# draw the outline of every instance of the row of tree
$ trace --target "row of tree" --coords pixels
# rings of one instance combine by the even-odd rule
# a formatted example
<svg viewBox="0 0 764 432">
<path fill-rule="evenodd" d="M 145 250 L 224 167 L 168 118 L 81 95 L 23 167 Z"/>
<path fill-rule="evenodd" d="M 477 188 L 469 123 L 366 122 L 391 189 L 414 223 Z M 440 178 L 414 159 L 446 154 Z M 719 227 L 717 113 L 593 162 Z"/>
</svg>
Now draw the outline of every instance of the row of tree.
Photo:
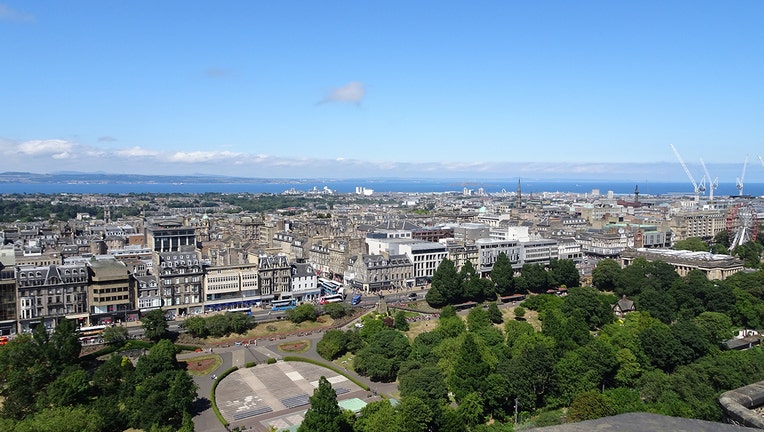
<svg viewBox="0 0 764 432">
<path fill-rule="evenodd" d="M 507 255 L 503 252 L 498 255 L 490 273 L 490 278 L 482 277 L 469 260 L 457 271 L 454 262 L 447 258 L 441 261 L 433 276 L 431 286 L 426 296 L 427 303 L 434 307 L 439 308 L 449 304 L 454 305 L 469 301 L 480 302 L 487 300 L 495 300 L 497 295 L 504 296 L 521 293 L 542 293 L 552 288 L 565 287 L 577 287 L 580 283 L 579 272 L 572 260 L 552 260 L 548 266 L 540 264 L 524 264 L 520 270 L 519 275 L 515 277 L 515 271 Z"/>
</svg>

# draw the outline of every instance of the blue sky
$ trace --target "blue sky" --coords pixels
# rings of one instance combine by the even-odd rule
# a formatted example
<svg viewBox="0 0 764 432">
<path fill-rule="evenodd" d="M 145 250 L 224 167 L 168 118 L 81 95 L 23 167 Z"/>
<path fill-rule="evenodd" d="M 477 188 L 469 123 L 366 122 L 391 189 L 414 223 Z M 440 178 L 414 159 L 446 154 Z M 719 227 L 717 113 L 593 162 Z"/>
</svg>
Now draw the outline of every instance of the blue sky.
<svg viewBox="0 0 764 432">
<path fill-rule="evenodd" d="M 749 154 L 748 181 L 764 181 L 764 168 L 756 156 L 764 153 L 764 3 L 757 1 L 574 1 L 367 2 L 335 1 L 75 1 L 0 1 L 0 153 L 0 171 L 67 171 L 170 174 L 212 174 L 263 177 L 573 178 L 682 181 L 687 179 L 669 146 L 675 144 L 698 181 L 702 178 L 701 157 L 720 182 L 734 182 Z"/>
</svg>

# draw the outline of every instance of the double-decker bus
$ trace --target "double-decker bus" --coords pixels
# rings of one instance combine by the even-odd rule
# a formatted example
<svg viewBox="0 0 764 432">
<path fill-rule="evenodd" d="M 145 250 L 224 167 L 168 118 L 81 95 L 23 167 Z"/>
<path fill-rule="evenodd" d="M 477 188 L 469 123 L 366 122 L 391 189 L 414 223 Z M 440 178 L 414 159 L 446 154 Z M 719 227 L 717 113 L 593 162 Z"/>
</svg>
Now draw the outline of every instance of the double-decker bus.
<svg viewBox="0 0 764 432">
<path fill-rule="evenodd" d="M 338 282 L 334 281 L 324 278 L 318 278 L 318 284 L 322 290 L 322 294 L 329 295 L 336 294 L 342 285 Z"/>
<path fill-rule="evenodd" d="M 284 299 L 282 300 L 275 300 L 271 302 L 271 309 L 274 311 L 279 311 L 288 310 L 296 307 L 296 299 Z"/>
<path fill-rule="evenodd" d="M 95 326 L 80 327 L 77 332 L 79 339 L 82 344 L 91 344 L 100 343 L 102 334 L 107 325 L 97 325 Z"/>
<path fill-rule="evenodd" d="M 343 294 L 331 294 L 333 295 L 328 295 L 324 296 L 319 299 L 319 304 L 323 305 L 328 303 L 332 303 L 341 302 L 345 299 Z"/>
</svg>

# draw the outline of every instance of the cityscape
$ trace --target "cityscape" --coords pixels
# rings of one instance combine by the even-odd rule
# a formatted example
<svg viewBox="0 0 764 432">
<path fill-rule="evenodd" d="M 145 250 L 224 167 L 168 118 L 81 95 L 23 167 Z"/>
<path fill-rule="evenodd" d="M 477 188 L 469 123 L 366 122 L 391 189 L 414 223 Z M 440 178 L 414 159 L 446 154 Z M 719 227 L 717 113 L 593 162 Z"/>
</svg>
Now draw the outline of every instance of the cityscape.
<svg viewBox="0 0 764 432">
<path fill-rule="evenodd" d="M 0 0 L 0 100 L 0 432 L 403 432 L 754 431 L 764 429 L 764 236 L 759 215 L 764 214 L 763 2 L 557 0 L 458 2 L 225 1 L 39 2 Z"/>
<path fill-rule="evenodd" d="M 566 300 L 579 297 L 578 285 L 609 302 L 605 319 L 591 331 L 607 331 L 607 323 L 644 313 L 676 326 L 677 316 L 658 307 L 633 288 L 619 287 L 620 282 L 603 280 L 602 272 L 611 262 L 624 273 L 636 263 L 661 263 L 679 280 L 697 277 L 714 284 L 743 283 L 739 276 L 760 274 L 762 247 L 758 241 L 758 218 L 764 199 L 747 196 L 644 196 L 637 185 L 630 195 L 617 195 L 610 191 L 525 193 L 519 180 L 514 191 L 490 194 L 465 187 L 462 191 L 441 193 L 380 193 L 362 186 L 345 195 L 322 189 L 265 194 L 7 194 L 2 196 L 2 221 L 0 331 L 7 346 L 36 334 L 36 329 L 55 334 L 63 322 L 71 322 L 84 353 L 113 344 L 105 334 L 118 327 L 129 340 L 149 337 L 146 318 L 158 311 L 170 334 L 189 336 L 195 319 L 244 314 L 257 329 L 268 328 L 268 322 L 290 320 L 302 304 L 323 311 L 341 306 L 348 315 L 347 332 L 362 332 L 374 316 L 405 314 L 419 332 L 435 318 L 443 306 L 454 307 L 469 325 L 480 304 L 498 306 L 499 322 L 512 319 L 527 324 L 518 311 L 525 304 L 531 317 L 540 312 L 525 299 L 536 294 Z M 241 430 L 298 427 L 311 393 L 301 393 L 261 407 L 238 399 L 247 378 L 234 374 L 222 380 L 219 367 L 210 375 L 219 383 L 217 399 L 224 424 Z M 241 366 L 287 357 L 278 347 L 285 342 L 310 340 L 322 347 L 320 331 L 266 335 L 251 333 L 246 328 L 229 339 L 191 339 L 201 350 L 214 351 Z M 406 377 L 376 378 L 356 362 L 353 371 L 369 382 L 369 391 L 355 384 L 336 393 L 340 403 L 358 410 L 382 396 L 396 398 L 405 394 L 385 382 L 406 383 Z M 441 300 L 444 265 L 482 287 L 483 294 L 465 294 Z M 739 340 L 730 332 L 724 341 L 730 347 L 758 345 L 759 314 L 729 322 L 728 326 L 743 325 Z M 220 430 L 208 411 L 194 414 L 195 430 Z M 566 271 L 558 263 L 570 264 L 567 276 L 552 276 L 538 287 L 531 280 L 533 269 L 545 269 L 550 275 Z M 493 267 L 505 259 L 511 283 L 505 288 Z M 314 377 L 314 386 L 322 372 L 299 367 L 291 373 Z M 207 376 L 196 378 L 198 388 L 210 391 Z M 609 298 L 597 290 L 632 293 Z M 278 399 L 278 393 L 261 393 L 259 397 Z M 198 358 L 197 353 L 179 355 L 179 359 Z M 546 318 L 542 318 L 540 335 L 545 333 Z M 660 364 L 650 359 L 643 367 Z M 526 401 L 524 415 L 532 414 Z"/>
</svg>

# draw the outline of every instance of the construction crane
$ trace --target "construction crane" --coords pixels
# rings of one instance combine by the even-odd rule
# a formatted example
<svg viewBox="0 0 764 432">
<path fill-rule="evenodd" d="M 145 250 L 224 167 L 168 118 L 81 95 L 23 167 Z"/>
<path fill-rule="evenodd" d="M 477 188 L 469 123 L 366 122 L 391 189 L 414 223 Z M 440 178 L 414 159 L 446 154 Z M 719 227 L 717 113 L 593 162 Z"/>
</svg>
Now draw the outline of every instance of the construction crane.
<svg viewBox="0 0 764 432">
<path fill-rule="evenodd" d="M 709 197 L 710 200 L 713 200 L 714 194 L 714 190 L 718 188 L 718 177 L 711 181 L 711 177 L 702 158 L 701 157 L 700 161 L 703 168 L 705 174 L 705 178 L 708 179 Z M 764 166 L 764 161 L 762 161 L 762 165 Z"/>
<path fill-rule="evenodd" d="M 698 201 L 700 192 L 705 191 L 705 176 L 700 185 L 695 181 L 693 177 L 678 151 L 673 144 L 669 144 L 675 155 L 679 161 L 687 176 L 691 182 L 694 190 L 694 195 L 695 201 Z"/>
<path fill-rule="evenodd" d="M 748 155 L 746 155 L 741 176 L 738 178 L 736 178 L 736 187 L 739 191 L 738 195 L 741 196 L 743 195 L 744 179 L 744 178 L 746 171 L 748 160 Z"/>
</svg>

